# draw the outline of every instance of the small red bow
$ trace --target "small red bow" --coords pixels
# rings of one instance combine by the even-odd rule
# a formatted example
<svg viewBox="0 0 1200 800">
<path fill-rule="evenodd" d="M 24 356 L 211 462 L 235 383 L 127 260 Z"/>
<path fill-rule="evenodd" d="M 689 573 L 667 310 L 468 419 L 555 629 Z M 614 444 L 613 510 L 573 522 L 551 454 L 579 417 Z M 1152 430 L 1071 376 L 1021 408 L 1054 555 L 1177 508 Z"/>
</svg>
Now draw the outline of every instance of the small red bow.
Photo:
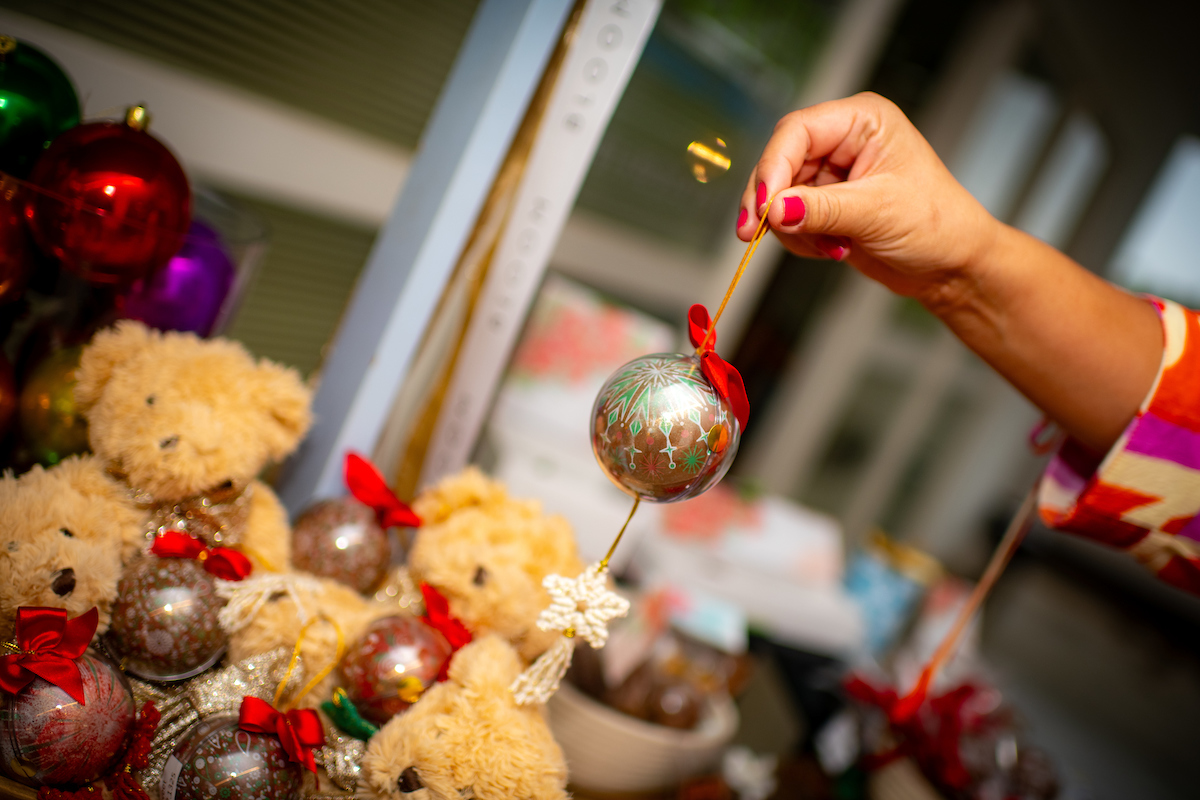
<svg viewBox="0 0 1200 800">
<path fill-rule="evenodd" d="M 421 583 L 419 587 L 423 597 L 426 611 L 425 623 L 444 635 L 454 653 L 472 641 L 472 634 L 459 619 L 450 614 L 448 600 L 440 591 L 426 583 Z M 450 658 L 441 667 L 437 681 L 444 681 L 447 676 Z"/>
<path fill-rule="evenodd" d="M 303 764 L 311 772 L 316 773 L 316 765 L 312 750 L 325 744 L 324 730 L 316 710 L 306 709 L 280 712 L 268 703 L 254 696 L 245 696 L 242 701 L 239 714 L 239 728 L 246 731 L 277 736 L 290 760 Z"/>
<path fill-rule="evenodd" d="M 17 645 L 20 652 L 0 657 L 0 688 L 9 693 L 17 693 L 36 677 L 40 677 L 62 689 L 81 705 L 85 704 L 82 679 L 76 660 L 84 654 L 98 626 L 98 611 L 95 607 L 71 620 L 67 620 L 67 612 L 62 608 L 22 607 L 18 609 L 15 625 Z"/>
<path fill-rule="evenodd" d="M 749 404 L 742 378 L 736 368 L 717 355 L 714 349 L 716 341 L 715 329 L 709 336 L 711 321 L 706 307 L 701 304 L 693 304 L 688 313 L 689 337 L 693 346 L 697 348 L 703 373 L 713 385 L 719 395 L 729 402 L 743 432 L 748 422 Z"/>
<path fill-rule="evenodd" d="M 219 579 L 231 581 L 241 581 L 252 572 L 252 564 L 246 556 L 232 548 L 218 547 L 209 548 L 200 540 L 178 530 L 168 530 L 155 538 L 150 551 L 157 556 L 167 558 L 185 558 L 199 560 L 205 570 Z"/>
<path fill-rule="evenodd" d="M 355 499 L 373 509 L 376 513 L 380 527 L 385 529 L 393 527 L 419 527 L 422 523 L 421 519 L 402 501 L 393 493 L 380 473 L 368 460 L 353 452 L 346 454 L 344 469 L 344 482 Z"/>
</svg>

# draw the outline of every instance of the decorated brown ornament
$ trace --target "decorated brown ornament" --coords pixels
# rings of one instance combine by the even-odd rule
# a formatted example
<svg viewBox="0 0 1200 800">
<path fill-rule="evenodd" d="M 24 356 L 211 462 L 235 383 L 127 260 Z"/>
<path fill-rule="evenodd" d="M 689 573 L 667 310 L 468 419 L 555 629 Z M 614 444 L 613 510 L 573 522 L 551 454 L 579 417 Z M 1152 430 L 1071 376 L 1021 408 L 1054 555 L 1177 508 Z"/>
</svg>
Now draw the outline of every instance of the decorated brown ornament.
<svg viewBox="0 0 1200 800">
<path fill-rule="evenodd" d="M 217 619 L 224 602 L 215 592 L 212 576 L 204 570 L 198 561 L 185 558 L 165 558 L 149 555 L 138 560 L 126 569 L 119 582 L 107 639 L 125 670 L 138 677 L 150 680 L 178 680 L 196 675 L 214 664 L 225 651 L 228 640 Z"/>
<path fill-rule="evenodd" d="M 451 646 L 440 632 L 428 626 L 419 618 L 406 615 L 396 615 L 375 620 L 354 644 L 349 647 L 341 665 L 345 688 L 355 706 L 364 717 L 381 725 L 416 702 L 424 691 L 436 681 L 443 666 L 451 656 Z"/>
<path fill-rule="evenodd" d="M 386 532 L 378 523 L 376 512 L 352 497 L 318 502 L 303 513 L 293 527 L 293 562 L 298 569 L 347 584 L 363 594 L 370 592 L 383 581 L 390 563 L 390 548 Z"/>
<path fill-rule="evenodd" d="M 38 677 L 15 694 L 0 692 L 0 774 L 30 786 L 76 787 L 96 780 L 108 772 L 124 755 L 136 718 L 136 708 L 129 684 L 119 670 L 107 659 L 90 650 L 74 661 L 82 680 L 84 703 L 79 703 L 63 689 Z"/>
<path fill-rule="evenodd" d="M 593 407 L 591 436 L 594 454 L 607 476 L 623 491 L 637 498 L 657 502 L 674 502 L 695 497 L 719 481 L 731 466 L 740 440 L 741 426 L 729 399 L 718 392 L 704 371 L 699 356 L 678 354 L 655 354 L 638 358 L 619 368 L 602 387 Z"/>
<path fill-rule="evenodd" d="M 160 793 L 162 800 L 291 800 L 302 796 L 303 768 L 298 762 L 290 761 L 278 737 L 239 729 L 238 716 L 216 716 L 203 721 L 184 735 L 163 769 Z"/>
</svg>

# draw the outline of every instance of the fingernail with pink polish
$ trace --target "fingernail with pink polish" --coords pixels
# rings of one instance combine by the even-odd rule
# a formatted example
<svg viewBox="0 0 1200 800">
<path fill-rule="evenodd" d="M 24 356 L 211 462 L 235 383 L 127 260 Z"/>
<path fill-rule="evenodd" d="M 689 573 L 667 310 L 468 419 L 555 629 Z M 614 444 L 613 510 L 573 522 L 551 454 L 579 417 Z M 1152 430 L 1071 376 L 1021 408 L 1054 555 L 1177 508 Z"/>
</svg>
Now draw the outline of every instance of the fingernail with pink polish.
<svg viewBox="0 0 1200 800">
<path fill-rule="evenodd" d="M 761 208 L 767 201 L 767 190 L 764 182 L 760 181 L 757 186 L 756 193 L 756 207 Z"/>
<path fill-rule="evenodd" d="M 844 237 L 823 236 L 818 238 L 815 242 L 816 247 L 823 253 L 833 260 L 839 261 L 843 260 L 848 253 L 850 248 L 850 241 Z"/>
<path fill-rule="evenodd" d="M 745 208 L 741 209 L 737 218 L 737 222 L 735 228 L 739 230 L 744 225 L 747 220 L 748 216 L 748 212 Z"/>
<path fill-rule="evenodd" d="M 800 197 L 784 197 L 783 204 L 783 213 L 782 224 L 785 226 L 792 226 L 801 222 L 804 218 L 806 210 L 805 205 Z"/>
</svg>

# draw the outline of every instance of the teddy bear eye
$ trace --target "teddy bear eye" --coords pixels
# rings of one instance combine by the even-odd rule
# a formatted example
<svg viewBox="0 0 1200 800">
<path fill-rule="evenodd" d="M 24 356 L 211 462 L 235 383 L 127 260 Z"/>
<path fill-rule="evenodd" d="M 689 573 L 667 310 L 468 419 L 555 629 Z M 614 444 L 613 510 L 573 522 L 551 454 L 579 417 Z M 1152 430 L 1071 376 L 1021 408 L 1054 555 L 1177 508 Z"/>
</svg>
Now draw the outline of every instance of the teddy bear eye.
<svg viewBox="0 0 1200 800">
<path fill-rule="evenodd" d="M 145 401 L 147 406 L 154 406 L 156 399 L 156 395 L 149 395 Z"/>
<path fill-rule="evenodd" d="M 473 583 L 477 586 L 483 586 L 486 582 L 488 578 L 487 570 L 482 566 L 478 566 L 473 578 Z"/>
<path fill-rule="evenodd" d="M 402 793 L 408 793 L 415 792 L 423 788 L 423 784 L 420 779 L 416 771 L 413 767 L 408 767 L 401 773 L 397 782 L 398 789 Z"/>
<path fill-rule="evenodd" d="M 74 534 L 68 529 L 64 527 L 59 529 L 59 532 L 63 535 L 69 538 L 74 538 Z"/>
</svg>

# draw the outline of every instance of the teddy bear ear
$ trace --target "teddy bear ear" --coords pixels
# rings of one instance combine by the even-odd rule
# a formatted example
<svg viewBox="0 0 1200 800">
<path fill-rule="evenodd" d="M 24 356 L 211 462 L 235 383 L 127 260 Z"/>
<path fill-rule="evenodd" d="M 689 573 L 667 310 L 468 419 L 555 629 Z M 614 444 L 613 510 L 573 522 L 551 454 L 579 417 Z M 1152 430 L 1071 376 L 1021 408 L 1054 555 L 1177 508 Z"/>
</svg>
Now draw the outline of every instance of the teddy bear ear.
<svg viewBox="0 0 1200 800">
<path fill-rule="evenodd" d="M 121 320 L 114 326 L 98 332 L 83 350 L 80 365 L 76 372 L 77 380 L 75 391 L 76 399 L 85 412 L 100 399 L 116 365 L 133 357 L 150 346 L 154 340 L 154 333 L 142 323 L 130 320 Z"/>
<path fill-rule="evenodd" d="M 251 395 L 256 399 L 267 420 L 265 434 L 272 458 L 281 459 L 292 452 L 307 432 L 312 422 L 311 403 L 311 393 L 295 370 L 264 359 L 255 368 Z"/>
<path fill-rule="evenodd" d="M 496 691 L 506 691 L 521 671 L 521 664 L 516 651 L 511 645 L 495 634 L 488 634 L 468 644 L 454 654 L 448 672 L 450 680 L 481 692 Z"/>
</svg>

